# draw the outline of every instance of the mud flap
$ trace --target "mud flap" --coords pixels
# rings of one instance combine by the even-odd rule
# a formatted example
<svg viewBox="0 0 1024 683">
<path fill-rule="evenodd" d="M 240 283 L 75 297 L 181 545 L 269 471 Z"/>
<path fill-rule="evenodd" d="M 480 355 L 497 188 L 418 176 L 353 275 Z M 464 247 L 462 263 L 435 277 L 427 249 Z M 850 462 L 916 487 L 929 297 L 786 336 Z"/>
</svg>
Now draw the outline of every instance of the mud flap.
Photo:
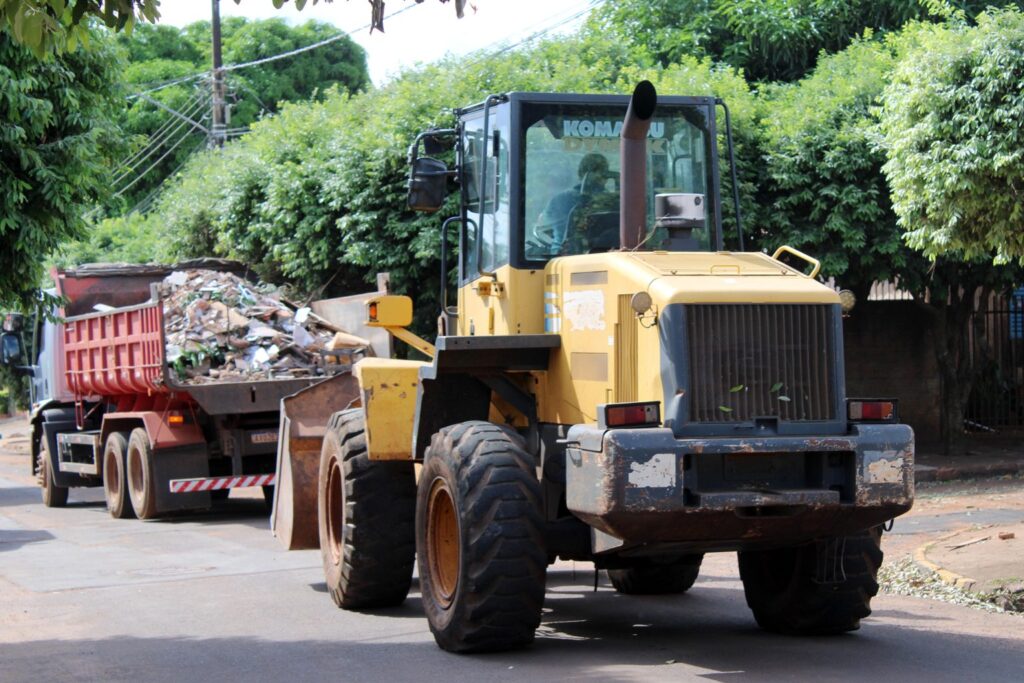
<svg viewBox="0 0 1024 683">
<path fill-rule="evenodd" d="M 209 459 L 206 444 L 199 444 L 177 448 L 156 450 L 153 455 L 154 473 L 154 483 L 157 511 L 159 515 L 171 512 L 208 509 L 212 506 L 209 492 L 171 493 L 170 480 L 209 476 Z"/>
</svg>

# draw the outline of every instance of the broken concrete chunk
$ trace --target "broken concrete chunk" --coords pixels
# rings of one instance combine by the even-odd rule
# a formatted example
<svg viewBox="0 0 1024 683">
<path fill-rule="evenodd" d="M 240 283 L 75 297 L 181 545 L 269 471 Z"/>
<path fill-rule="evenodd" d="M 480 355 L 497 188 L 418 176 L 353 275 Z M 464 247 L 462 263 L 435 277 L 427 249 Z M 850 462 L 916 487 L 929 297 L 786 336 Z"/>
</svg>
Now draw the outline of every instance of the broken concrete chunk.
<svg viewBox="0 0 1024 683">
<path fill-rule="evenodd" d="M 167 364 L 171 373 L 181 382 L 197 384 L 264 380 L 276 377 L 311 377 L 326 372 L 320 352 L 333 342 L 344 348 L 366 347 L 368 342 L 350 335 L 335 342 L 336 331 L 304 307 L 294 310 L 283 301 L 272 285 L 256 285 L 230 273 L 202 270 L 173 271 L 160 285 L 163 304 Z"/>
</svg>

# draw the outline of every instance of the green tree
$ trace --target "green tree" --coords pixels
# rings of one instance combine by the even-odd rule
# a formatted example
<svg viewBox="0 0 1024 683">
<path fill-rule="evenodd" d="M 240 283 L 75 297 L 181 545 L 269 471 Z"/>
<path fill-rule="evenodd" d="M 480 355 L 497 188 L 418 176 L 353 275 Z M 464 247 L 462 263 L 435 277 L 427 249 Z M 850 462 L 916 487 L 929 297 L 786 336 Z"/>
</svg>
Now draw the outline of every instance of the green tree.
<svg viewBox="0 0 1024 683">
<path fill-rule="evenodd" d="M 1014 8 L 980 15 L 976 27 L 955 24 L 918 32 L 915 44 L 895 71 L 885 95 L 881 125 L 889 155 L 885 171 L 892 189 L 894 208 L 910 244 L 932 256 L 948 254 L 973 259 L 992 257 L 1001 261 L 1024 260 L 1024 199 L 1024 126 L 1024 91 L 1020 88 L 1024 66 L 1024 14 Z"/>
<path fill-rule="evenodd" d="M 121 136 L 111 116 L 124 95 L 117 86 L 118 57 L 106 40 L 94 39 L 92 48 L 41 61 L 26 48 L 15 44 L 8 32 L 0 31 L 0 256 L 0 307 L 32 306 L 46 256 L 63 242 L 83 235 L 85 213 L 108 192 L 111 157 L 121 154 Z"/>
<path fill-rule="evenodd" d="M 607 34 L 634 47 L 641 56 L 665 64 L 677 61 L 682 55 L 707 56 L 742 69 L 750 81 L 797 80 L 812 69 L 822 51 L 832 53 L 840 51 L 867 29 L 880 33 L 897 30 L 910 20 L 935 16 L 936 11 L 948 6 L 972 16 L 991 4 L 989 0 L 943 1 L 920 2 L 916 0 L 621 0 L 603 4 L 594 10 L 588 26 L 593 30 Z"/>
<path fill-rule="evenodd" d="M 962 431 L 965 407 L 987 361 L 971 354 L 970 335 L 982 340 L 987 332 L 977 324 L 983 318 L 975 315 L 975 300 L 986 306 L 989 293 L 1004 291 L 1022 278 L 1020 268 L 994 267 L 990 261 L 941 258 L 933 262 L 906 244 L 890 199 L 890 189 L 882 169 L 888 162 L 878 127 L 877 112 L 886 83 L 892 79 L 893 70 L 915 57 L 906 48 L 918 42 L 918 33 L 935 30 L 928 25 L 916 25 L 884 42 L 858 40 L 839 54 L 822 57 L 812 74 L 797 83 L 767 88 L 764 120 L 765 180 L 761 199 L 765 206 L 757 244 L 770 249 L 784 243 L 806 250 L 822 260 L 822 274 L 855 291 L 862 301 L 874 281 L 895 281 L 929 312 L 936 341 L 936 359 L 942 378 L 941 420 L 942 436 L 948 449 Z"/>
<path fill-rule="evenodd" d="M 926 260 L 905 246 L 889 201 L 889 189 L 881 169 L 887 157 L 877 140 L 876 121 L 872 111 L 897 60 L 893 44 L 861 39 L 834 56 L 823 57 L 812 74 L 799 82 L 766 89 L 763 108 L 765 178 L 762 186 L 763 220 L 754 241 L 769 251 L 784 243 L 814 254 L 822 260 L 823 273 L 855 292 L 863 301 L 874 282 L 900 280 L 906 289 L 918 289 Z"/>
<path fill-rule="evenodd" d="M 639 78 L 652 78 L 663 94 L 721 95 L 731 104 L 739 139 L 749 142 L 758 108 L 743 78 L 733 70 L 690 59 L 666 69 L 637 67 L 628 53 L 612 41 L 583 37 L 549 42 L 492 57 L 451 58 L 439 64 L 410 71 L 381 89 L 352 94 L 332 90 L 319 102 L 286 104 L 278 115 L 256 122 L 251 133 L 219 152 L 199 154 L 158 202 L 151 219 L 179 255 L 215 254 L 240 258 L 254 265 L 265 278 L 291 283 L 304 292 L 316 292 L 329 281 L 328 294 L 362 289 L 377 270 L 390 270 L 395 288 L 414 294 L 421 328 L 426 331 L 437 310 L 440 217 L 414 213 L 406 208 L 407 148 L 416 133 L 431 126 L 452 126 L 452 108 L 481 100 L 486 93 L 513 90 L 627 93 Z M 750 163 L 746 186 L 754 182 L 756 156 L 752 147 L 741 150 Z M 446 214 L 454 213 L 454 198 Z"/>
<path fill-rule="evenodd" d="M 208 127 L 211 104 L 211 88 L 208 78 L 191 78 L 211 69 L 209 22 L 197 22 L 179 30 L 171 27 L 139 26 L 132 36 L 118 35 L 118 40 L 129 56 L 125 79 L 141 96 L 131 99 L 122 119 L 125 130 L 133 135 L 134 151 L 116 171 L 115 187 L 124 199 L 115 205 L 116 211 L 136 207 L 147 209 L 164 180 L 207 142 L 205 132 L 173 117 L 162 105 L 184 114 Z M 308 100 L 336 85 L 347 91 L 357 91 L 369 86 L 365 52 L 339 29 L 325 23 L 311 21 L 299 26 L 290 26 L 282 20 L 251 21 L 241 18 L 225 18 L 222 27 L 224 63 L 228 66 L 252 61 L 331 39 L 335 41 L 296 56 L 226 73 L 226 88 L 230 128 L 242 131 L 263 115 L 276 112 L 282 102 Z M 166 85 L 149 93 L 146 89 Z"/>
<path fill-rule="evenodd" d="M 160 18 L 159 9 L 162 0 L 3 0 L 0 4 L 0 30 L 9 30 L 16 42 L 33 50 L 40 56 L 52 51 L 66 48 L 74 50 L 79 42 L 88 40 L 87 22 L 91 19 L 100 21 L 112 30 L 130 33 L 136 25 L 146 21 L 155 23 Z M 372 27 L 383 31 L 383 0 L 370 0 Z M 319 0 L 294 0 L 299 11 L 309 4 L 316 5 Z M 464 0 L 455 0 L 457 16 L 462 17 Z M 290 0 L 270 0 L 277 9 L 283 6 Z M 242 0 L 234 0 L 237 5 Z"/>
</svg>

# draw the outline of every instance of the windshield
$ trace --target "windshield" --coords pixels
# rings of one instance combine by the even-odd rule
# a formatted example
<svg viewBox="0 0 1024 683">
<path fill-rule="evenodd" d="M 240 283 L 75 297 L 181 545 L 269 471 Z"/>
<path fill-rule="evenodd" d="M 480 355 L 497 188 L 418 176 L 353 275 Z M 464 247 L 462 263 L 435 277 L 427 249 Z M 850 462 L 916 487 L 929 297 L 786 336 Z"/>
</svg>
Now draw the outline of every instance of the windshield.
<svg viewBox="0 0 1024 683">
<path fill-rule="evenodd" d="M 524 252 L 528 261 L 543 261 L 559 255 L 595 253 L 619 248 L 619 135 L 625 111 L 621 105 L 566 104 L 538 104 L 524 106 L 525 150 Z M 709 250 L 713 242 L 714 210 L 712 194 L 711 136 L 708 107 L 700 105 L 660 105 L 649 129 L 647 152 L 648 233 L 642 249 Z M 675 220 L 655 222 L 656 204 L 664 217 L 670 211 Z"/>
</svg>

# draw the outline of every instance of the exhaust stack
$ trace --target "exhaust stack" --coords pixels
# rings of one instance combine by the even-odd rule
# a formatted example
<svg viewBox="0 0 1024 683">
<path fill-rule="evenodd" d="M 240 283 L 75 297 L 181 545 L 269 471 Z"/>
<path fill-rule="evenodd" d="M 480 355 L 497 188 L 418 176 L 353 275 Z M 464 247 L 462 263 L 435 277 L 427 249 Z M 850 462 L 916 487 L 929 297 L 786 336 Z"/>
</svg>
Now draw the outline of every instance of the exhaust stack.
<svg viewBox="0 0 1024 683">
<path fill-rule="evenodd" d="M 642 80 L 635 88 L 629 103 L 620 136 L 620 244 L 622 249 L 635 249 L 642 241 L 646 232 L 646 151 L 647 137 L 657 100 L 656 88 L 648 80 Z"/>
</svg>

